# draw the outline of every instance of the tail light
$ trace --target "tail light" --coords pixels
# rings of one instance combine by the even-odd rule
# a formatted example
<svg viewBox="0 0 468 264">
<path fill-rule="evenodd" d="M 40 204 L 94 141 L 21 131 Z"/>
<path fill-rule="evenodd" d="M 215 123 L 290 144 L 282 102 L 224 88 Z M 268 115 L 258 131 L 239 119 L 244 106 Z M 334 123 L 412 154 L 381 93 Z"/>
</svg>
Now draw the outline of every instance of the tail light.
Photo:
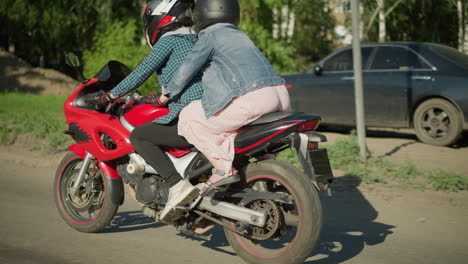
<svg viewBox="0 0 468 264">
<path fill-rule="evenodd" d="M 298 126 L 298 132 L 312 131 L 317 129 L 318 126 L 320 122 L 320 119 L 313 119 L 315 120 L 310 120 L 303 123 Z"/>
<path fill-rule="evenodd" d="M 308 142 L 308 148 L 309 150 L 314 149 L 318 149 L 318 147 L 319 143 L 317 142 Z"/>
</svg>

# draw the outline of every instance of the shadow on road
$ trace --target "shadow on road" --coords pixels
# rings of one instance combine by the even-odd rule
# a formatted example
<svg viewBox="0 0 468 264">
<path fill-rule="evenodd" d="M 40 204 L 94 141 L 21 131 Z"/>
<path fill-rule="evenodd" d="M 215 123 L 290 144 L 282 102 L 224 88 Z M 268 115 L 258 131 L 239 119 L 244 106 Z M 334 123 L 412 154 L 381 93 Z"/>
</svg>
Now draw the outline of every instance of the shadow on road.
<svg viewBox="0 0 468 264">
<path fill-rule="evenodd" d="M 111 223 L 111 225 L 104 230 L 103 233 L 113 233 L 134 231 L 139 230 L 153 228 L 157 228 L 165 225 L 162 223 L 155 222 L 154 218 L 149 217 L 142 214 L 141 211 L 129 211 L 127 212 L 119 212 L 114 218 Z"/>
<path fill-rule="evenodd" d="M 366 131 L 366 136 L 376 138 L 399 138 L 406 139 L 417 140 L 416 135 L 412 131 L 407 129 L 403 130 L 397 130 L 399 129 L 391 130 L 387 130 L 376 128 L 367 128 Z M 324 132 L 328 132 L 344 134 L 350 134 L 352 130 L 356 129 L 352 127 L 332 126 L 322 126 L 324 127 L 319 127 L 318 131 Z"/>
<path fill-rule="evenodd" d="M 338 177 L 336 182 L 332 186 L 332 196 L 328 196 L 325 192 L 321 194 L 322 204 L 324 215 L 324 223 L 320 241 L 315 250 L 311 255 L 312 259 L 306 262 L 308 264 L 332 264 L 341 263 L 358 255 L 362 252 L 365 246 L 373 246 L 384 242 L 387 236 L 393 233 L 390 229 L 394 228 L 395 226 L 375 221 L 379 213 L 375 209 L 357 188 L 361 182 L 359 179 L 348 176 Z"/>
<path fill-rule="evenodd" d="M 463 133 L 461 139 L 453 145 L 450 147 L 457 149 L 463 148 L 467 148 L 468 146 L 468 131 L 467 131 Z"/>
<path fill-rule="evenodd" d="M 384 242 L 387 236 L 393 233 L 391 229 L 395 227 L 391 225 L 375 221 L 378 215 L 378 213 L 357 187 L 360 185 L 361 181 L 354 177 L 344 176 L 337 178 L 336 182 L 332 184 L 332 195 L 329 196 L 325 193 L 321 193 L 321 197 L 324 214 L 324 223 L 320 241 L 306 264 L 332 264 L 341 263 L 354 257 L 360 254 L 366 246 L 373 246 Z M 125 232 L 151 228 L 158 228 L 165 224 L 154 222 L 153 218 L 142 215 L 140 211 L 130 211 L 128 212 L 121 212 L 117 214 L 112 223 L 104 232 L 109 233 Z M 201 242 L 200 245 L 225 254 L 237 255 L 231 251 L 223 249 L 223 247 L 229 246 L 228 242 L 221 227 L 217 227 L 204 235 L 211 235 L 211 240 L 206 240 L 200 239 L 179 233 L 179 235 L 188 239 Z"/>
<path fill-rule="evenodd" d="M 416 144 L 416 142 L 406 142 L 408 143 L 401 144 L 395 147 L 391 150 L 388 152 L 383 155 L 385 156 L 391 156 L 401 150 L 401 149 L 406 147 L 410 145 Z"/>
<path fill-rule="evenodd" d="M 178 234 L 189 239 L 196 241 L 200 241 L 202 242 L 200 245 L 211 249 L 219 252 L 234 256 L 236 255 L 235 253 L 225 250 L 220 247 L 223 247 L 230 246 L 226 238 L 222 227 L 218 226 L 216 226 L 216 227 L 204 234 L 205 235 L 211 235 L 211 239 L 209 240 L 205 240 L 197 238 L 191 236 L 187 236 L 183 234 Z"/>
<path fill-rule="evenodd" d="M 362 181 L 354 177 L 344 176 L 338 178 L 336 183 L 333 184 L 332 196 L 328 196 L 325 192 L 321 194 L 322 204 L 324 215 L 324 223 L 320 241 L 312 254 L 310 260 L 304 263 L 311 264 L 332 264 L 341 263 L 358 255 L 362 252 L 365 246 L 373 246 L 384 242 L 387 236 L 393 233 L 391 229 L 395 227 L 391 225 L 375 221 L 379 213 L 375 209 L 357 188 Z M 218 227 L 211 231 L 212 237 L 209 241 L 202 240 L 202 245 L 211 249 L 231 255 L 236 255 L 221 248 L 229 245 L 223 232 L 222 228 Z"/>
</svg>

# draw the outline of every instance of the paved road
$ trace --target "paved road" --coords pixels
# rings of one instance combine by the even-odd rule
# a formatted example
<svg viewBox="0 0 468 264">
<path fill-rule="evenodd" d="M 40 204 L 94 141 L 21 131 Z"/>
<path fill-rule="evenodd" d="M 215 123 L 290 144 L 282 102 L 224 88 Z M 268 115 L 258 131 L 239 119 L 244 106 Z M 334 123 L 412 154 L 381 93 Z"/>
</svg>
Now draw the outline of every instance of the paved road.
<svg viewBox="0 0 468 264">
<path fill-rule="evenodd" d="M 19 263 L 23 264 L 36 263 L 113 263 L 194 263 L 201 264 L 220 263 L 227 264 L 244 263 L 232 252 L 220 228 L 213 231 L 214 239 L 210 242 L 189 239 L 176 234 L 172 227 L 160 225 L 141 215 L 135 202 L 128 200 L 120 209 L 114 226 L 99 234 L 82 234 L 68 227 L 61 219 L 55 208 L 52 197 L 53 166 L 56 156 L 44 157 L 35 154 L 32 164 L 27 153 L 16 155 L 0 148 L 0 196 L 0 264 Z M 343 178 L 336 186 L 332 197 L 322 195 L 326 221 L 320 244 L 306 263 L 310 264 L 343 263 L 377 264 L 382 263 L 468 263 L 468 232 L 465 227 L 468 219 L 468 193 L 453 194 L 401 191 L 393 188 L 363 185 L 355 180 Z"/>
</svg>

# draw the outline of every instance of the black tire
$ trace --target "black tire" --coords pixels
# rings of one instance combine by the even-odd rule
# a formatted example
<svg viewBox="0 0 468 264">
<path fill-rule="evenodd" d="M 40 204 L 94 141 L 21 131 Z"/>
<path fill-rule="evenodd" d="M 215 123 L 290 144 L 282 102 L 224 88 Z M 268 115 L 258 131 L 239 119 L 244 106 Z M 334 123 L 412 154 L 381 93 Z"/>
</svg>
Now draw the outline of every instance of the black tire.
<svg viewBox="0 0 468 264">
<path fill-rule="evenodd" d="M 274 191 L 272 186 L 279 186 L 284 192 L 288 192 L 294 199 L 293 207 L 295 212 L 297 212 L 297 227 L 289 227 L 291 241 L 286 246 L 279 248 L 273 243 L 278 243 L 282 246 L 285 242 L 282 241 L 276 242 L 272 239 L 265 241 L 253 241 L 226 229 L 224 230 L 228 241 L 236 253 L 244 260 L 248 263 L 263 264 L 292 264 L 303 263 L 313 250 L 317 244 L 322 227 L 323 215 L 321 204 L 317 191 L 311 181 L 305 174 L 289 164 L 281 161 L 271 160 L 265 160 L 248 166 L 246 173 L 246 181 L 249 186 L 262 182 L 267 183 L 263 186 L 269 186 L 268 191 Z M 263 242 L 274 244 L 270 246 L 264 247 Z"/>
<path fill-rule="evenodd" d="M 93 162 L 88 170 L 88 176 L 80 189 L 80 196 L 71 196 L 69 193 L 69 187 L 78 174 L 78 168 L 83 159 L 72 152 L 68 152 L 58 166 L 54 182 L 54 198 L 56 206 L 61 216 L 69 226 L 81 232 L 90 233 L 98 232 L 104 229 L 114 217 L 118 209 L 119 205 L 112 202 L 110 195 L 107 191 L 107 182 L 103 175 Z M 76 203 L 77 198 L 80 202 L 84 200 L 84 205 Z"/>
<path fill-rule="evenodd" d="M 447 146 L 455 143 L 460 138 L 463 127 L 463 120 L 461 115 L 457 108 L 451 103 L 443 99 L 437 98 L 433 99 L 430 99 L 419 105 L 414 113 L 413 119 L 414 129 L 419 140 L 428 144 L 442 146 Z"/>
</svg>

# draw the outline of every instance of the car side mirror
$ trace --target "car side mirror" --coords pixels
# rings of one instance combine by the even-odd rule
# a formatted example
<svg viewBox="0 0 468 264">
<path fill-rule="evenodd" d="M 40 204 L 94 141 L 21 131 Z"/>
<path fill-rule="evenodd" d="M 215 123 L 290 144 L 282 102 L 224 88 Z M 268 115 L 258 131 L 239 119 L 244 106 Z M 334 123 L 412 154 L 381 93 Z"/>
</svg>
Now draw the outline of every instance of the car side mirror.
<svg viewBox="0 0 468 264">
<path fill-rule="evenodd" d="M 314 66 L 313 71 L 315 75 L 320 76 L 322 73 L 323 72 L 323 68 L 318 64 Z"/>
<path fill-rule="evenodd" d="M 70 52 L 66 54 L 65 59 L 66 64 L 71 67 L 77 68 L 81 66 L 81 65 L 80 61 L 77 55 L 71 52 Z"/>
</svg>

